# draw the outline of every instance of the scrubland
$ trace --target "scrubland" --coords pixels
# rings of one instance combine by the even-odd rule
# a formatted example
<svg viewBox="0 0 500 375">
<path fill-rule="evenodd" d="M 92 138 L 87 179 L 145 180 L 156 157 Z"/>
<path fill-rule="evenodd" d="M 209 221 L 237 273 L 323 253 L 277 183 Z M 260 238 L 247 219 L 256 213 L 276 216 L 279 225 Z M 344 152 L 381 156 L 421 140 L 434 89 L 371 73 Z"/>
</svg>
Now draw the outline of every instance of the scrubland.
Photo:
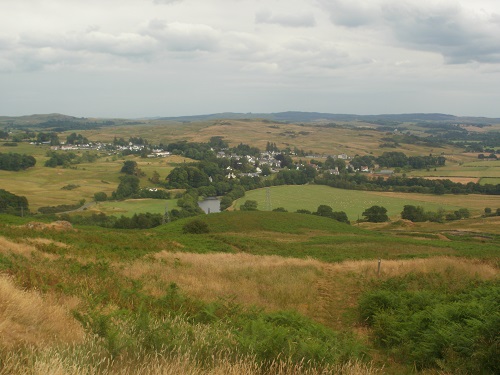
<svg viewBox="0 0 500 375">
<path fill-rule="evenodd" d="M 0 228 L 0 373 L 63 374 L 372 374 L 422 373 L 426 374 L 493 373 L 499 368 L 494 356 L 498 348 L 498 290 L 498 237 L 493 236 L 486 243 L 470 238 L 422 231 L 423 239 L 412 236 L 399 236 L 391 229 L 368 230 L 338 223 L 330 219 L 297 214 L 262 212 L 229 212 L 204 216 L 211 231 L 206 235 L 185 235 L 181 226 L 190 219 L 170 223 L 152 230 L 110 230 L 101 228 L 28 225 L 28 219 L 3 216 Z M 432 323 L 422 326 L 424 316 Z M 410 227 L 411 233 L 421 229 Z"/>
</svg>

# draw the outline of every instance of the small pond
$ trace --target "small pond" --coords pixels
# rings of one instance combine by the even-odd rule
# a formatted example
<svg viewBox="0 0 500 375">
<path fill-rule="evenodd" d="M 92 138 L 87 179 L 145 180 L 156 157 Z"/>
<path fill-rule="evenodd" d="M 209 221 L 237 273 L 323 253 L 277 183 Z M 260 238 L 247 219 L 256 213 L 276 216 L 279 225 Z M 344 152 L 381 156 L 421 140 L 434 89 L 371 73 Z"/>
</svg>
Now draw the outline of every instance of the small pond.
<svg viewBox="0 0 500 375">
<path fill-rule="evenodd" d="M 220 202 L 217 198 L 213 197 L 209 198 L 207 198 L 202 201 L 198 202 L 199 207 L 206 213 L 213 213 L 220 212 Z"/>
</svg>

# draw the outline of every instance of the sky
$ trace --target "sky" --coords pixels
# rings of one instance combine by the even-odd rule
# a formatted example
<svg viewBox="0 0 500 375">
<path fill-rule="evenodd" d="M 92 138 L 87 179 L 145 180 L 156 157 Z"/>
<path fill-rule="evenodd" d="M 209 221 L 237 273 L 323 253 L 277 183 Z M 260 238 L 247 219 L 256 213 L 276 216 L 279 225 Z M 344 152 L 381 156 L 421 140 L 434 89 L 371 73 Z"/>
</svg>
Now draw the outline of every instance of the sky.
<svg viewBox="0 0 500 375">
<path fill-rule="evenodd" d="M 55 0 L 0 0 L 0 117 L 47 113 L 60 113 L 81 117 L 117 117 L 128 118 L 193 115 L 226 112 L 261 113 L 295 111 L 360 114 L 415 113 L 443 113 L 466 116 L 500 117 L 500 1 L 496 0 Z"/>
</svg>

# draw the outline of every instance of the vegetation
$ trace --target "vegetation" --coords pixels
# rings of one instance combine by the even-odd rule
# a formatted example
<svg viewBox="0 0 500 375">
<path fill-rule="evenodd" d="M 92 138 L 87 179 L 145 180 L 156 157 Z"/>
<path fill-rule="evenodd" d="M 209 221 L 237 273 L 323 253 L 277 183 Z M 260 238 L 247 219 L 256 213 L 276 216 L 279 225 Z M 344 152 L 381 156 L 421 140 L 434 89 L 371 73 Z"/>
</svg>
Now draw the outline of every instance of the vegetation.
<svg viewBox="0 0 500 375">
<path fill-rule="evenodd" d="M 374 205 L 364 211 L 362 214 L 365 218 L 366 221 L 371 222 L 379 223 L 380 222 L 385 222 L 389 220 L 388 216 L 387 215 L 387 208 L 375 205 Z"/>
<path fill-rule="evenodd" d="M 33 167 L 36 163 L 36 159 L 32 156 L 23 154 L 11 153 L 0 153 L 0 170 L 14 171 L 18 171 L 27 169 Z"/>
<path fill-rule="evenodd" d="M 19 154 L 32 155 L 38 163 L 21 172 L 1 170 L 0 210 L 26 216 L 29 202 L 39 213 L 24 217 L 2 214 L 0 221 L 0 300 L 8 302 L 0 311 L 0 373 L 94 373 L 111 374 L 144 373 L 325 374 L 424 373 L 498 373 L 498 294 L 499 202 L 495 182 L 498 162 L 493 156 L 500 144 L 494 145 L 496 124 L 470 124 L 471 118 L 461 125 L 412 118 L 406 118 L 359 118 L 363 123 L 338 119 L 334 123 L 288 124 L 270 119 L 218 120 L 179 123 L 153 119 L 134 124 L 123 120 L 103 121 L 52 116 L 23 119 L 0 118 L 5 143 L 15 143 Z M 199 198 L 219 196 L 223 207 L 235 211 L 204 215 L 198 206 Z M 377 165 L 396 169 L 396 176 L 377 178 L 354 170 Z M 57 213 L 75 201 L 75 192 L 81 200 L 96 200 L 78 212 Z M 254 161 L 263 148 L 285 168 Z M 60 137 L 74 144 L 74 151 L 48 151 L 49 144 L 58 145 Z M 77 145 L 93 140 L 110 142 L 90 152 Z M 483 160 L 462 151 L 482 147 Z M 463 176 L 472 179 L 447 181 L 443 177 Z M 154 158 L 153 150 L 171 152 Z M 336 157 L 345 151 L 351 160 Z M 137 134 L 152 134 L 148 141 Z M 55 168 L 43 168 L 46 161 Z"/>
<path fill-rule="evenodd" d="M 37 362 L 40 367 L 48 357 L 52 367 L 73 365 L 82 372 L 98 366 L 111 373 L 154 366 L 166 366 L 183 358 L 183 366 L 199 366 L 201 374 L 222 365 L 233 366 L 244 363 L 259 371 L 278 373 L 295 367 L 302 373 L 339 373 L 339 368 L 363 368 L 365 373 L 390 369 L 384 358 L 397 363 L 396 372 L 410 372 L 414 362 L 421 368 L 440 368 L 454 373 L 482 371 L 487 374 L 496 372 L 494 357 L 488 356 L 494 343 L 494 316 L 487 315 L 486 310 L 498 307 L 488 293 L 495 291 L 497 269 L 484 263 L 451 258 L 436 258 L 389 261 L 405 255 L 437 254 L 452 250 L 458 255 L 476 248 L 475 256 L 494 256 L 498 244 L 469 243 L 462 247 L 462 239 L 425 241 L 363 230 L 319 216 L 277 212 L 236 212 L 205 215 L 195 220 L 210 227 L 210 233 L 184 234 L 185 228 L 194 219 L 185 219 L 145 231 L 126 231 L 80 226 L 76 230 L 44 229 L 40 231 L 30 229 L 19 219 L 4 217 L 0 229 L 0 267 L 12 276 L 0 293 L 19 294 L 21 287 L 30 291 L 26 297 L 36 302 L 41 313 L 52 310 L 29 336 L 14 336 L 10 330 L 2 332 L 3 338 L 17 346 L 0 350 L 2 372 Z M 426 306 L 436 324 L 453 315 L 453 311 L 468 311 L 475 322 L 463 336 L 475 343 L 468 352 L 452 352 L 461 346 L 447 339 L 432 352 L 417 351 L 428 344 L 399 335 L 399 331 L 411 333 L 411 323 L 421 327 L 417 316 L 405 315 L 418 310 L 416 306 Z M 351 333 L 357 323 L 349 306 L 354 303 L 359 309 L 362 321 L 368 323 L 376 338 L 372 343 L 367 335 L 361 340 Z M 19 324 L 41 318 L 25 304 L 15 303 Z M 390 290 L 394 309 L 378 311 L 376 295 Z M 31 344 L 33 337 L 50 337 L 58 346 Z M 364 262 L 324 263 L 311 257 L 329 262 L 360 256 L 368 260 Z M 381 274 L 377 277 L 375 259 L 385 253 Z M 389 328 L 394 329 L 391 341 L 401 337 L 403 344 L 385 340 Z M 378 352 L 376 363 L 370 363 L 368 355 L 375 347 Z M 477 306 L 478 302 L 484 306 L 473 310 L 463 310 L 466 304 Z M 272 370 L 281 357 L 283 370 Z M 465 363 L 465 355 L 472 355 L 478 360 Z M 75 320 L 65 312 L 71 307 Z M 435 332 L 438 326 L 429 325 L 430 333 Z M 381 322 L 393 324 L 382 330 Z M 166 360 L 161 363 L 153 362 L 160 356 Z M 470 321 L 458 317 L 457 324 Z M 431 334 L 420 337 L 434 340 Z M 80 302 L 71 302 L 76 295 Z M 60 306 L 56 315 L 54 305 Z"/>
<path fill-rule="evenodd" d="M 376 343 L 380 347 L 392 350 L 399 359 L 410 364 L 415 364 L 419 369 L 433 367 L 456 374 L 465 374 L 480 373 L 491 374 L 500 372 L 500 362 L 497 355 L 500 342 L 497 332 L 500 327 L 500 284 L 496 282 L 485 282 L 474 285 L 461 281 L 456 285 L 449 285 L 444 282 L 444 275 L 438 274 L 425 275 L 411 273 L 402 277 L 392 278 L 383 283 L 374 291 L 366 293 L 360 300 L 360 313 L 362 321 L 373 327 Z"/>
<path fill-rule="evenodd" d="M 190 234 L 198 234 L 209 233 L 209 228 L 207 223 L 203 221 L 195 219 L 188 222 L 183 226 L 183 233 Z"/>
<path fill-rule="evenodd" d="M 24 211 L 28 214 L 28 200 L 22 196 L 18 196 L 7 191 L 3 189 L 0 189 L 0 213 L 20 214 Z"/>
</svg>

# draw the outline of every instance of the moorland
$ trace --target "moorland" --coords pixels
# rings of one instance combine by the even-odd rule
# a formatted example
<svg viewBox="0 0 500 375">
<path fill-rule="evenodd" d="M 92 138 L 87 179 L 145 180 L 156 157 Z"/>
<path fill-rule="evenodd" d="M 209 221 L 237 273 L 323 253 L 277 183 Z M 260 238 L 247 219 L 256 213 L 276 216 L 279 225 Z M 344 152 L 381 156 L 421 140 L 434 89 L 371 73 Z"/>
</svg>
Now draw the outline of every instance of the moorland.
<svg viewBox="0 0 500 375">
<path fill-rule="evenodd" d="M 283 114 L 226 114 L 185 118 L 161 118 L 136 120 L 75 118 L 58 114 L 0 118 L 0 374 L 22 373 L 41 374 L 327 374 L 494 374 L 500 372 L 500 261 L 500 120 L 440 115 L 363 116 L 287 113 Z M 197 201 L 214 195 L 220 198 L 222 213 L 203 214 Z"/>
</svg>

